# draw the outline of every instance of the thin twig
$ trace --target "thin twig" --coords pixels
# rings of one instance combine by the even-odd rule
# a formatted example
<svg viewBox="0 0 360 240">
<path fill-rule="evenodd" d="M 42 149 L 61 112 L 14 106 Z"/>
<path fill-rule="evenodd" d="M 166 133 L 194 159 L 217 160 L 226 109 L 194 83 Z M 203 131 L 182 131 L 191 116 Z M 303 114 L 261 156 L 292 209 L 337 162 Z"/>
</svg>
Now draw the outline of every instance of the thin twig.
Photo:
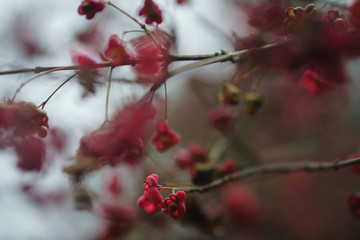
<svg viewBox="0 0 360 240">
<path fill-rule="evenodd" d="M 53 91 L 51 95 L 43 102 L 38 106 L 39 108 L 42 107 L 42 110 L 44 108 L 47 103 L 56 92 L 69 81 L 77 75 L 80 71 L 76 72 L 76 73 L 72 75 L 67 79 Z"/>
<path fill-rule="evenodd" d="M 164 81 L 164 85 L 165 97 L 165 104 L 164 108 L 165 106 L 165 111 L 164 115 L 165 119 L 168 119 L 168 103 L 167 90 L 166 81 Z"/>
<path fill-rule="evenodd" d="M 111 76 L 112 78 L 113 67 L 111 67 L 108 80 L 107 92 L 106 97 L 105 115 L 105 119 L 104 123 L 105 123 L 109 122 L 108 107 L 109 103 L 109 99 L 111 84 Z"/>
<path fill-rule="evenodd" d="M 64 70 L 79 70 L 84 67 L 80 65 L 73 65 L 71 66 L 65 66 L 45 67 L 40 67 L 40 66 L 33 68 L 27 68 L 12 70 L 6 71 L 2 71 L 1 70 L 0 75 L 9 75 L 23 73 L 34 73 L 36 74 L 48 71 L 52 71 L 52 72 Z M 112 64 L 108 62 L 106 63 L 102 63 L 96 64 L 91 68 L 102 68 L 111 67 Z M 133 64 L 134 63 L 127 62 L 122 64 L 125 65 Z"/>
<path fill-rule="evenodd" d="M 241 76 L 234 84 L 237 85 L 239 84 L 248 77 L 252 74 L 259 70 L 260 69 L 266 65 L 264 64 L 260 64 L 262 65 L 259 65 L 255 67 L 248 72 Z"/>
<path fill-rule="evenodd" d="M 360 163 L 360 158 L 354 158 L 352 159 L 344 160 L 340 161 L 336 160 L 331 162 L 310 162 L 290 163 L 272 164 L 272 165 L 256 167 L 247 169 L 225 176 L 210 183 L 202 186 L 189 188 L 183 190 L 189 193 L 194 192 L 202 193 L 224 185 L 227 183 L 234 181 L 252 177 L 256 177 L 268 175 L 274 175 L 287 174 L 295 172 L 303 171 L 308 172 L 329 171 L 333 170 L 334 171 L 339 169 L 348 167 Z"/>
</svg>

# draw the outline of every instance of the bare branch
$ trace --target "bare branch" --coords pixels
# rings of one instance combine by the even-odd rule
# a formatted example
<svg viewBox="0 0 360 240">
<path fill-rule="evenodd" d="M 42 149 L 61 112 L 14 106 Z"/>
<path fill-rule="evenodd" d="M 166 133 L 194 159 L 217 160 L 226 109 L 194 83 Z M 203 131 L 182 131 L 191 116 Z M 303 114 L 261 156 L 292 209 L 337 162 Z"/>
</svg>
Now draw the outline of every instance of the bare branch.
<svg viewBox="0 0 360 240">
<path fill-rule="evenodd" d="M 274 175 L 287 174 L 295 172 L 303 171 L 307 172 L 330 171 L 332 170 L 335 171 L 339 169 L 348 167 L 356 164 L 360 164 L 360 158 L 355 158 L 351 159 L 339 161 L 337 160 L 330 162 L 305 162 L 273 164 L 272 165 L 256 167 L 243 170 L 223 177 L 214 181 L 209 184 L 197 187 L 194 187 L 183 190 L 189 193 L 194 192 L 202 193 L 208 191 L 226 184 L 233 181 L 238 180 L 254 177 L 269 175 Z"/>
</svg>

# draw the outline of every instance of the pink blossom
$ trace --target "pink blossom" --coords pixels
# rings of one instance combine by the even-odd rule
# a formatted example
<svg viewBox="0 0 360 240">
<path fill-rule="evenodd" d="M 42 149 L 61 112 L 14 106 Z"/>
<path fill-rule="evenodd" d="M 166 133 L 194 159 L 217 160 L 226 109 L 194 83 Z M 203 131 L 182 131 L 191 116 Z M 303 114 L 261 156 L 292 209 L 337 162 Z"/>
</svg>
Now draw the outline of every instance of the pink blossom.
<svg viewBox="0 0 360 240">
<path fill-rule="evenodd" d="M 163 33 L 159 33 L 153 32 L 152 34 L 156 39 L 157 43 L 155 43 L 153 39 L 146 35 L 139 38 L 135 41 L 134 46 L 135 50 L 136 64 L 134 67 L 135 72 L 139 75 L 144 82 L 149 83 L 155 83 L 164 80 L 167 73 L 167 68 L 169 64 L 169 50 L 170 44 Z"/>
<path fill-rule="evenodd" d="M 78 8 L 78 13 L 81 15 L 86 15 L 86 19 L 92 19 L 95 15 L 96 13 L 101 11 L 105 8 L 105 4 L 103 1 L 91 0 L 84 0 Z"/>
<path fill-rule="evenodd" d="M 105 53 L 101 56 L 106 60 L 111 60 L 114 67 L 122 65 L 124 62 L 128 61 L 131 57 L 128 53 L 126 49 L 122 40 L 115 34 L 110 36 L 108 43 L 103 52 Z"/>
<path fill-rule="evenodd" d="M 170 194 L 170 196 L 163 201 L 162 210 L 164 213 L 169 214 L 172 218 L 177 219 L 184 215 L 186 211 L 185 203 L 184 202 L 186 193 L 182 191 L 179 191 L 175 194 Z"/>
<path fill-rule="evenodd" d="M 163 122 L 158 123 L 157 127 L 157 131 L 155 135 L 153 136 L 152 141 L 155 145 L 158 151 L 161 152 L 165 151 L 176 144 L 180 141 L 180 139 L 179 135 L 174 132 L 169 126 L 168 124 L 168 120 L 164 120 Z"/>
<path fill-rule="evenodd" d="M 143 16 L 146 18 L 145 23 L 147 24 L 151 24 L 154 22 L 158 23 L 156 24 L 161 24 L 162 22 L 162 13 L 157 4 L 154 3 L 153 0 L 145 0 L 143 8 L 141 8 L 139 12 L 139 16 Z"/>
<path fill-rule="evenodd" d="M 143 186 L 143 189 L 146 191 L 150 189 L 151 188 L 157 187 L 158 185 L 158 180 L 159 178 L 157 174 L 152 174 L 148 176 Z"/>
</svg>

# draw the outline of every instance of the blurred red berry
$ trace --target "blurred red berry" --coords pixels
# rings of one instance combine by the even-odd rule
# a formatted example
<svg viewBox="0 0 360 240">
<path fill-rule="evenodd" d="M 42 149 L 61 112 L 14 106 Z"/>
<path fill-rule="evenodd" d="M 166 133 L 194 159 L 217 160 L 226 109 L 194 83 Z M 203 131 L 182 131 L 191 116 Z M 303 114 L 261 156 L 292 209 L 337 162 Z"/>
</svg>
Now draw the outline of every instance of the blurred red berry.
<svg viewBox="0 0 360 240">
<path fill-rule="evenodd" d="M 139 14 L 139 16 L 143 16 L 146 18 L 145 21 L 146 24 L 151 24 L 154 22 L 158 23 L 156 24 L 161 24 L 162 22 L 162 13 L 157 4 L 154 3 L 153 0 L 145 0 L 144 2 L 144 6 L 140 9 Z"/>
<path fill-rule="evenodd" d="M 220 165 L 219 169 L 220 173 L 225 175 L 227 174 L 231 174 L 236 172 L 237 170 L 237 164 L 233 159 L 229 158 L 227 159 Z"/>
<path fill-rule="evenodd" d="M 28 102 L 20 101 L 22 102 L 8 102 L 0 104 L 0 128 L 2 128 L 11 131 L 18 136 L 27 136 L 36 133 L 41 137 L 46 137 L 48 133 L 48 129 L 49 127 L 47 113 L 43 110 L 38 108 L 35 104 Z"/>
<path fill-rule="evenodd" d="M 330 84 L 326 81 L 321 78 L 320 77 L 319 75 L 312 70 L 310 69 L 309 69 L 305 71 L 300 81 L 300 86 L 307 90 L 309 92 L 313 94 L 317 94 L 321 93 L 325 90 L 327 90 L 331 88 Z"/>
<path fill-rule="evenodd" d="M 227 106 L 223 106 L 213 109 L 210 110 L 208 116 L 210 123 L 216 128 L 222 131 L 227 130 L 230 126 L 232 119 L 233 121 L 234 116 L 233 112 L 230 110 L 232 109 Z"/>
<path fill-rule="evenodd" d="M 45 150 L 45 145 L 42 139 L 32 136 L 23 139 L 21 143 L 16 147 L 16 152 L 18 156 L 18 160 L 17 165 L 21 170 L 26 171 L 39 171 L 42 169 L 45 158 L 46 153 Z"/>
<path fill-rule="evenodd" d="M 357 1 L 354 1 L 352 5 L 351 5 L 349 9 L 350 11 L 350 22 L 354 27 L 359 28 L 360 28 L 360 0 L 355 0 Z"/>
<path fill-rule="evenodd" d="M 61 152 L 65 149 L 67 142 L 67 138 L 66 133 L 62 130 L 58 128 L 51 128 L 49 134 L 49 141 L 52 147 L 53 145 L 54 149 L 60 152 Z"/>
<path fill-rule="evenodd" d="M 325 15 L 325 19 L 330 25 L 330 27 L 333 31 L 338 32 L 344 32 L 347 30 L 348 26 L 348 24 L 344 16 L 339 14 L 341 13 L 337 10 L 330 10 L 326 16 Z"/>
<path fill-rule="evenodd" d="M 224 189 L 222 195 L 223 199 L 223 203 L 229 220 L 240 227 L 245 230 L 251 230 L 255 228 L 259 222 L 260 218 L 260 205 L 258 200 L 251 189 L 245 186 L 238 184 L 231 184 Z"/>
<path fill-rule="evenodd" d="M 112 61 L 113 67 L 119 66 L 130 59 L 131 57 L 128 53 L 125 47 L 123 42 L 116 34 L 110 36 L 108 43 L 103 52 L 102 58 L 103 57 L 106 62 L 106 60 L 110 60 Z"/>
<path fill-rule="evenodd" d="M 208 158 L 207 153 L 204 148 L 200 145 L 195 143 L 193 143 L 186 149 L 180 149 L 175 158 L 176 163 L 178 167 L 184 169 L 188 168 L 192 168 L 196 163 L 202 163 L 207 162 Z"/>
<path fill-rule="evenodd" d="M 97 165 L 106 165 L 108 164 L 114 166 L 123 161 L 127 163 L 133 164 L 137 162 L 143 152 L 143 147 L 142 140 L 148 138 L 152 127 L 151 121 L 155 116 L 156 112 L 153 106 L 143 101 L 131 104 L 130 104 L 120 111 L 116 115 L 109 124 L 103 126 L 89 135 L 82 138 L 80 143 L 81 145 L 78 154 L 79 158 L 90 157 Z"/>
<path fill-rule="evenodd" d="M 175 194 L 170 194 L 170 196 L 168 198 L 164 199 L 162 207 L 162 211 L 166 214 L 170 215 L 172 218 L 177 219 L 184 215 L 186 211 L 185 202 L 185 197 L 186 195 L 184 191 L 179 191 Z"/>
<path fill-rule="evenodd" d="M 168 120 L 167 119 L 162 122 L 158 123 L 157 127 L 157 131 L 155 135 L 153 136 L 152 141 L 155 145 L 158 151 L 161 152 L 165 151 L 170 148 L 176 144 L 180 141 L 180 139 L 179 135 L 174 132 L 169 126 L 168 124 Z"/>
<path fill-rule="evenodd" d="M 355 217 L 360 217 L 360 193 L 354 193 L 350 195 L 347 200 L 347 203 L 351 211 Z"/>
<path fill-rule="evenodd" d="M 103 1 L 91 0 L 84 0 L 78 8 L 78 13 L 81 15 L 86 15 L 86 19 L 92 19 L 95 15 L 96 13 L 101 11 L 105 8 L 105 4 Z"/>
<path fill-rule="evenodd" d="M 119 196 L 122 190 L 122 186 L 121 186 L 119 178 L 119 175 L 115 174 L 111 176 L 107 183 L 108 192 L 110 192 L 113 197 L 115 197 Z"/>
<path fill-rule="evenodd" d="M 281 32 L 283 23 L 285 17 L 285 13 L 286 7 L 279 1 L 273 1 L 269 2 L 265 2 L 258 5 L 249 10 L 249 19 L 248 21 L 249 25 L 262 31 Z"/>
<path fill-rule="evenodd" d="M 175 1 L 179 4 L 184 4 L 189 2 L 189 0 L 177 0 Z"/>
<path fill-rule="evenodd" d="M 355 165 L 351 165 L 349 168 L 356 174 L 360 174 L 360 164 L 353 164 Z M 353 154 L 348 156 L 347 159 L 353 159 L 360 158 L 360 154 L 359 153 L 357 154 Z"/>
<path fill-rule="evenodd" d="M 98 236 L 97 236 L 96 240 L 103 240 L 122 239 L 133 227 L 137 218 L 136 212 L 132 208 L 128 207 L 107 204 L 103 204 L 102 208 L 103 212 L 103 217 L 105 221 L 103 223 L 102 229 Z"/>
</svg>

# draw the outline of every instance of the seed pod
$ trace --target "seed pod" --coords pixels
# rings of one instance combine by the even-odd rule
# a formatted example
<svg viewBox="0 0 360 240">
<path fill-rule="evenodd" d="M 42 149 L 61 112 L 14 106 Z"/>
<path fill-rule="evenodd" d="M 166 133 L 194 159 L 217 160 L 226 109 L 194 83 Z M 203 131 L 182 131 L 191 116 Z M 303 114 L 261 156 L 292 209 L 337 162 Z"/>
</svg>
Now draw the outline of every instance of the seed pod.
<svg viewBox="0 0 360 240">
<path fill-rule="evenodd" d="M 346 22 L 343 18 L 339 17 L 337 18 L 333 21 L 333 29 L 337 32 L 345 32 L 347 30 L 348 26 Z"/>
<path fill-rule="evenodd" d="M 245 98 L 246 106 L 246 112 L 248 115 L 252 115 L 256 113 L 259 108 L 263 105 L 263 97 L 258 93 L 253 91 L 246 94 Z"/>
<path fill-rule="evenodd" d="M 232 84 L 227 82 L 227 83 L 222 84 L 219 89 L 218 94 L 219 102 L 222 104 L 226 105 L 230 104 L 231 105 L 235 105 L 239 104 L 240 100 L 241 90 L 237 87 Z"/>
<path fill-rule="evenodd" d="M 192 174 L 192 182 L 196 185 L 203 185 L 207 184 L 211 182 L 215 179 L 216 173 L 216 168 L 214 164 L 210 162 L 206 162 L 208 163 L 197 163 L 194 168 Z"/>
<path fill-rule="evenodd" d="M 92 202 L 92 198 L 91 194 L 88 190 L 88 189 L 82 186 L 74 186 L 73 191 L 72 189 L 72 194 L 75 206 L 77 210 L 91 210 L 93 205 Z"/>
<path fill-rule="evenodd" d="M 316 14 L 317 9 L 314 7 L 314 4 L 308 4 L 308 5 L 304 7 L 305 12 L 309 15 L 311 16 L 312 15 Z"/>
</svg>

